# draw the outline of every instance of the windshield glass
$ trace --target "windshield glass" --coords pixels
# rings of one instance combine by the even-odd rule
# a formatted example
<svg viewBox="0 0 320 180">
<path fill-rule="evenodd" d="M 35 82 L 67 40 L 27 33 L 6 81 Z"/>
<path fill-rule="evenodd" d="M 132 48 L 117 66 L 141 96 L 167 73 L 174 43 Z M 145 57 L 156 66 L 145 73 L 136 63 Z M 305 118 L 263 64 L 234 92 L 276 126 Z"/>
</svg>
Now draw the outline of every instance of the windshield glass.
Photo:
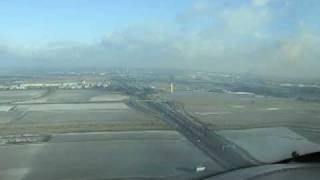
<svg viewBox="0 0 320 180">
<path fill-rule="evenodd" d="M 98 0 L 57 0 L 53 1 L 27 0 L 2 0 L 0 6 L 0 179 L 110 179 L 114 178 L 175 179 L 198 178 L 242 168 L 277 162 L 291 157 L 294 152 L 300 155 L 320 151 L 320 42 L 319 3 L 315 0 L 243 0 L 239 1 L 221 0 L 214 1 L 206 0 L 135 0 L 102 1 Z"/>
</svg>

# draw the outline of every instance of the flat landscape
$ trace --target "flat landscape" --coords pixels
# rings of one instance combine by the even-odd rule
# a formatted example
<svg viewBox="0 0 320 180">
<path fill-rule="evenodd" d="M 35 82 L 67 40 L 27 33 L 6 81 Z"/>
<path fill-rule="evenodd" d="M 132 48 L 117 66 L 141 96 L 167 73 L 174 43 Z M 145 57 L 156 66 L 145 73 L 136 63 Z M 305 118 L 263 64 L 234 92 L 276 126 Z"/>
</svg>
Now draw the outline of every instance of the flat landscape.
<svg viewBox="0 0 320 180">
<path fill-rule="evenodd" d="M 0 104 L 0 179 L 32 180 L 53 179 L 80 179 L 129 178 L 182 179 L 203 176 L 207 173 L 220 173 L 224 168 L 200 150 L 181 134 L 168 125 L 154 114 L 139 110 L 129 102 L 138 100 L 116 91 L 95 88 L 85 89 L 45 89 L 39 90 L 8 90 L 0 91 L 0 96 L 6 97 Z M 206 168 L 206 172 L 198 173 L 195 169 L 200 166 Z"/>
<path fill-rule="evenodd" d="M 200 175 L 195 172 L 195 168 L 200 165 L 207 167 L 208 172 L 217 173 L 223 170 L 222 167 L 209 158 L 182 136 L 178 133 L 174 131 L 137 131 L 133 132 L 112 132 L 90 133 L 77 133 L 54 135 L 48 142 L 44 143 L 17 145 L 0 145 L 0 179 L 31 180 L 45 180 L 66 179 L 109 179 L 118 178 L 129 179 L 127 178 L 148 179 L 152 178 L 159 179 L 184 179 Z"/>
<path fill-rule="evenodd" d="M 111 102 L 122 101 L 128 99 L 128 96 L 121 94 L 115 92 L 109 93 L 105 91 L 97 89 L 81 89 L 65 90 L 61 89 L 59 90 L 50 92 L 49 95 L 38 97 L 31 98 L 31 100 L 22 100 L 17 102 L 20 103 L 62 103 L 79 102 L 77 103 L 84 102 L 96 102 L 107 101 Z M 4 95 L 8 94 L 12 93 L 13 94 L 17 94 L 21 96 L 25 94 L 24 93 L 24 91 L 13 91 L 15 92 L 9 91 L 0 91 L 0 96 L 2 92 Z M 30 96 L 31 92 L 41 94 L 39 93 L 43 93 L 43 91 L 31 91 L 29 94 Z M 12 96 L 11 100 L 17 99 L 16 98 Z"/>
<path fill-rule="evenodd" d="M 299 101 L 294 99 L 258 96 L 253 94 L 239 93 L 222 93 L 200 92 L 176 92 L 172 94 L 162 94 L 163 98 L 168 99 L 173 99 L 183 104 L 185 110 L 198 120 L 207 125 L 211 129 L 215 130 L 228 129 L 244 129 L 248 128 L 271 127 L 285 126 L 287 127 L 312 128 L 320 127 L 320 103 L 318 102 Z"/>
<path fill-rule="evenodd" d="M 97 89 L 84 89 L 80 90 L 55 90 L 45 91 L 47 90 L 0 91 L 0 96 L 5 96 L 7 101 L 0 104 L 0 135 L 32 133 L 61 133 L 72 132 L 111 131 L 150 130 L 169 129 L 169 127 L 160 120 L 150 115 L 134 110 L 126 104 L 126 100 L 130 97 L 114 92 L 110 92 Z"/>
<path fill-rule="evenodd" d="M 38 98 L 42 96 L 45 92 L 45 90 L 31 90 L 17 91 L 13 91 L 9 90 L 11 91 L 0 91 L 0 103 L 8 103 L 22 101 L 30 100 L 34 98 Z"/>
<path fill-rule="evenodd" d="M 85 81 L 80 79 L 70 84 L 68 78 L 57 86 L 55 80 L 30 88 L 20 89 L 23 85 L 13 85 L 0 89 L 0 150 L 0 179 L 34 180 L 41 179 L 103 179 L 107 178 L 134 179 L 177 179 L 196 178 L 240 167 L 245 167 L 264 162 L 270 162 L 291 157 L 291 152 L 301 145 L 299 152 L 306 153 L 319 148 L 320 116 L 320 104 L 317 100 L 317 90 L 311 89 L 280 88 L 281 94 L 277 84 L 264 83 L 265 89 L 253 82 L 247 86 L 235 83 L 228 84 L 229 80 L 213 83 L 195 79 L 191 81 L 185 76 L 173 84 L 164 79 L 157 81 L 155 77 L 148 80 L 149 74 L 141 79 L 131 77 L 126 73 L 120 76 L 116 75 L 113 80 Z M 267 152 L 268 147 L 276 144 L 271 153 Z M 291 92 L 302 92 L 298 95 Z"/>
</svg>

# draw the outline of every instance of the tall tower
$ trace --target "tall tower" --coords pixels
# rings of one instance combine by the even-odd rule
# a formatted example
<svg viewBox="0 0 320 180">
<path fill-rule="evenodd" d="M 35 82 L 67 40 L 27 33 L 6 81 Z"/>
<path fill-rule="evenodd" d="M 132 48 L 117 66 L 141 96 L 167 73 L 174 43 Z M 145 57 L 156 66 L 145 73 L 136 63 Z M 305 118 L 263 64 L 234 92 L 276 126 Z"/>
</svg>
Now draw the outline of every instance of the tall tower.
<svg viewBox="0 0 320 180">
<path fill-rule="evenodd" d="M 171 75 L 170 80 L 171 81 L 170 86 L 170 93 L 174 93 L 175 87 L 175 82 L 174 77 L 175 76 Z"/>
<path fill-rule="evenodd" d="M 174 83 L 172 81 L 170 84 L 170 92 L 173 93 L 174 93 Z"/>
</svg>

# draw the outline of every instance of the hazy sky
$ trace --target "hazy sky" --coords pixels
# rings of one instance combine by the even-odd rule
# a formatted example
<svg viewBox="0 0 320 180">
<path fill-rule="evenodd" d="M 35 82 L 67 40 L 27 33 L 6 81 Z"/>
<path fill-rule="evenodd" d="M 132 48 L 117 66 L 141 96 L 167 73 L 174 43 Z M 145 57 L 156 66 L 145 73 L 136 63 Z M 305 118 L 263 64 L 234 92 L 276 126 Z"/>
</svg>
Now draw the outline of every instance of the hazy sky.
<svg viewBox="0 0 320 180">
<path fill-rule="evenodd" d="M 242 72 L 270 75 L 296 77 L 320 77 L 320 21 L 320 2 L 315 0 L 193 0 L 30 0 L 0 0 L 0 54 L 1 68 L 22 67 L 127 67 L 189 68 L 217 71 Z"/>
</svg>

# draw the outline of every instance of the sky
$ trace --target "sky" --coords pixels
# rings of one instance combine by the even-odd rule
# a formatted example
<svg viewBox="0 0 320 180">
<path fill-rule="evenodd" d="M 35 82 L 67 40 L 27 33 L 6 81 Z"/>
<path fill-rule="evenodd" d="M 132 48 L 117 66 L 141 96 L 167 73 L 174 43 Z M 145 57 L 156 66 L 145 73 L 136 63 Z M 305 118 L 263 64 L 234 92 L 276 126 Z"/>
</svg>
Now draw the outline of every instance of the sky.
<svg viewBox="0 0 320 180">
<path fill-rule="evenodd" d="M 173 0 L 40 0 L 0 0 L 0 69 L 21 67 L 36 68 L 58 68 L 97 67 L 101 68 L 116 67 L 169 68 L 191 69 L 224 72 L 248 73 L 266 76 L 320 78 L 320 35 L 320 23 L 318 19 L 320 15 L 320 2 L 315 0 Z"/>
</svg>

